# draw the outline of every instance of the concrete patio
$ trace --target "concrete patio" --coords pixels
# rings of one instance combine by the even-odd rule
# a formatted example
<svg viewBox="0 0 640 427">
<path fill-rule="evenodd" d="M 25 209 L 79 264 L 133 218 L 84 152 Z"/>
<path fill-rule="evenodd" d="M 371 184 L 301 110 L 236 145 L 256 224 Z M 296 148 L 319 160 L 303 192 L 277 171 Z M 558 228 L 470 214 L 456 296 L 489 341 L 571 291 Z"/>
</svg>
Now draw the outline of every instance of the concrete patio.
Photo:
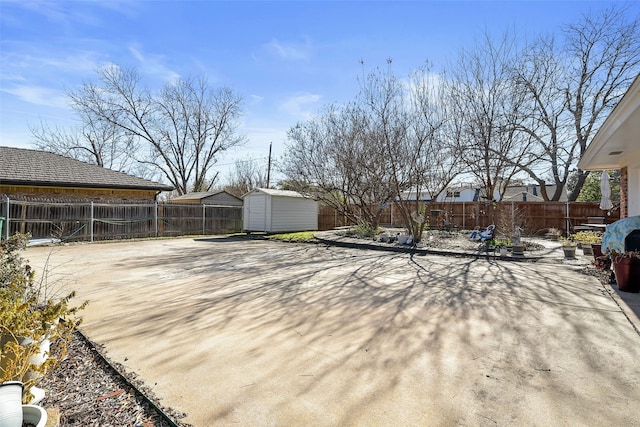
<svg viewBox="0 0 640 427">
<path fill-rule="evenodd" d="M 551 262 L 517 263 L 492 259 L 389 252 L 315 244 L 291 244 L 247 239 L 199 238 L 28 248 L 26 256 L 39 272 L 48 260 L 50 279 L 77 290 L 79 299 L 90 299 L 82 330 L 91 340 L 104 345 L 108 357 L 138 375 L 161 400 L 162 404 L 187 413 L 185 421 L 196 426 L 233 425 L 316 425 L 320 426 L 423 425 L 635 425 L 640 391 L 638 316 L 629 307 L 637 304 L 637 294 L 624 301 L 614 289 L 579 271 L 585 266 Z"/>
</svg>

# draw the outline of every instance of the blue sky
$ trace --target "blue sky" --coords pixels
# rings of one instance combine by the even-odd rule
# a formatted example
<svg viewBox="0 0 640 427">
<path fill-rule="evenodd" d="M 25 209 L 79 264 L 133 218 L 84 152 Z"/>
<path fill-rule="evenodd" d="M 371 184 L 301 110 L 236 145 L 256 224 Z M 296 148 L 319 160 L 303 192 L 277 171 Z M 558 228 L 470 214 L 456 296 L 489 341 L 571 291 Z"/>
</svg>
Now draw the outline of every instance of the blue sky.
<svg viewBox="0 0 640 427">
<path fill-rule="evenodd" d="M 265 159 L 272 141 L 275 158 L 283 153 L 287 129 L 300 120 L 305 120 L 327 103 L 348 101 L 354 97 L 358 88 L 357 77 L 377 66 L 386 67 L 386 58 L 391 58 L 394 72 L 401 77 L 429 60 L 438 69 L 445 66 L 460 48 L 468 46 L 485 31 L 498 34 L 514 29 L 523 38 L 547 32 L 560 33 L 561 25 L 579 21 L 581 13 L 600 10 L 613 2 L 597 1 L 288 1 L 64 1 L 0 0 L 0 145 L 29 148 L 33 146 L 29 126 L 44 121 L 51 125 L 73 126 L 73 116 L 66 106 L 64 90 L 77 88 L 83 81 L 94 80 L 96 67 L 108 64 L 136 67 L 149 87 L 159 86 L 177 77 L 206 76 L 211 86 L 228 86 L 244 97 L 244 115 L 240 132 L 247 136 L 249 143 L 220 159 L 222 176 L 236 159 Z M 640 13 L 640 1 L 631 2 L 633 12 Z"/>
</svg>

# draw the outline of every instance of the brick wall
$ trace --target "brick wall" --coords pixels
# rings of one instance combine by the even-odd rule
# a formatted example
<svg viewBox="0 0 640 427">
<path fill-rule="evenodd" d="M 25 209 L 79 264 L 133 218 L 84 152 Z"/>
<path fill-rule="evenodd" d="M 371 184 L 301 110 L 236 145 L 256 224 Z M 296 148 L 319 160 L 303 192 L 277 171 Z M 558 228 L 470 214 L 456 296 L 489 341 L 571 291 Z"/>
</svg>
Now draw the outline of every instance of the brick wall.
<svg viewBox="0 0 640 427">
<path fill-rule="evenodd" d="M 624 166 L 621 170 L 620 183 L 620 218 L 624 218 L 628 217 L 628 168 Z"/>
<path fill-rule="evenodd" d="M 3 194 L 14 200 L 39 200 L 53 202 L 61 201 L 68 202 L 76 201 L 79 202 L 85 201 L 102 202 L 116 202 L 120 201 L 125 202 L 155 202 L 155 197 L 156 191 L 148 190 L 93 189 L 54 187 L 16 186 L 6 186 L 0 185 L 0 195 Z"/>
</svg>

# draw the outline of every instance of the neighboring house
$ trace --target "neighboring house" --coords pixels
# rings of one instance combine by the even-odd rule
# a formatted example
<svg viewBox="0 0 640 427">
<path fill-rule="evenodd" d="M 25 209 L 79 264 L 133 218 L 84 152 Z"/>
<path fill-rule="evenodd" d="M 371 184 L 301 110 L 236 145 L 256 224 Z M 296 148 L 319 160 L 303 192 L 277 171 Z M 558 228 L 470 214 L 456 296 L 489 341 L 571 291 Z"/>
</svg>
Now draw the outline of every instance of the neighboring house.
<svg viewBox="0 0 640 427">
<path fill-rule="evenodd" d="M 620 218 L 640 215 L 640 73 L 625 94 L 611 113 L 603 123 L 579 161 L 578 166 L 581 170 L 597 171 L 615 169 L 621 170 L 620 181 Z"/>
<path fill-rule="evenodd" d="M 536 184 L 531 184 L 527 185 L 516 185 L 508 186 L 501 201 L 505 202 L 518 201 L 530 201 L 528 202 L 544 201 L 540 193 L 540 186 Z M 451 188 L 446 191 L 439 194 L 436 199 L 436 202 L 475 202 L 485 200 L 481 195 L 480 188 L 464 187 L 458 188 Z M 415 192 L 403 192 L 403 200 L 412 201 L 416 201 L 416 196 Z M 432 196 L 427 192 L 422 192 L 419 195 L 419 201 L 431 202 Z M 550 197 L 555 190 L 555 186 L 551 185 L 547 185 L 547 193 Z M 563 193 L 558 201 L 565 202 L 567 199 L 567 195 Z M 494 200 L 498 200 L 500 195 L 497 189 L 494 193 Z"/>
<path fill-rule="evenodd" d="M 439 194 L 436 198 L 435 202 L 470 202 L 478 200 L 478 190 L 473 188 L 458 188 L 454 189 L 449 189 L 446 191 Z M 433 198 L 432 193 L 425 191 L 421 191 L 417 196 L 419 201 L 427 202 L 431 202 Z M 402 200 L 407 201 L 416 201 L 416 191 L 406 191 L 402 193 Z"/>
<path fill-rule="evenodd" d="M 212 192 L 194 192 L 179 196 L 169 200 L 170 203 L 191 204 L 198 204 L 222 206 L 237 206 L 241 207 L 243 204 L 243 200 L 223 190 L 222 191 Z"/>
<path fill-rule="evenodd" d="M 318 230 L 318 202 L 294 191 L 276 190 L 271 189 L 257 188 L 243 196 L 243 229 L 247 231 L 264 232 L 288 232 Z"/>
<path fill-rule="evenodd" d="M 4 195 L 12 199 L 26 200 L 31 199 L 46 199 L 50 201 L 93 201 L 104 202 L 119 201 L 154 202 L 161 191 L 172 191 L 173 187 L 112 170 L 48 152 L 10 147 L 0 147 L 0 195 Z"/>
<path fill-rule="evenodd" d="M 505 202 L 518 201 L 541 202 L 545 200 L 541 197 L 540 185 L 536 184 L 528 184 L 524 185 L 511 185 L 507 187 L 503 196 L 502 201 Z M 556 189 L 556 185 L 547 185 L 546 189 L 548 197 L 552 197 Z M 567 202 L 567 194 L 563 190 L 558 201 L 563 202 Z M 494 195 L 496 199 L 500 196 L 497 190 Z"/>
</svg>

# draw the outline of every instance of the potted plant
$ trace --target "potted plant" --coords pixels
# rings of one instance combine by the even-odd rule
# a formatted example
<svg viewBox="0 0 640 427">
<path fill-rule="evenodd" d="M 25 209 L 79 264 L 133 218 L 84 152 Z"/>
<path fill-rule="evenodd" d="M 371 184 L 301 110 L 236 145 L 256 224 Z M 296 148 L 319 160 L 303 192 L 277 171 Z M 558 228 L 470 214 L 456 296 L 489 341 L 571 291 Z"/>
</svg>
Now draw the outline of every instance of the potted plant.
<svg viewBox="0 0 640 427">
<path fill-rule="evenodd" d="M 507 256 L 508 252 L 507 246 L 508 242 L 501 240 L 496 240 L 495 242 L 495 246 L 497 250 L 498 250 L 501 257 L 503 257 Z"/>
<path fill-rule="evenodd" d="M 640 292 L 640 252 L 636 251 L 627 251 L 622 253 L 613 252 L 612 255 L 613 264 L 612 264 L 619 290 L 623 291 L 636 293 Z"/>
<path fill-rule="evenodd" d="M 570 238 L 568 238 L 560 237 L 559 240 L 561 243 L 565 258 L 575 258 L 576 254 L 576 242 Z"/>
<path fill-rule="evenodd" d="M 20 255 L 28 240 L 28 236 L 17 234 L 0 243 L 0 383 L 15 381 L 24 382 L 22 401 L 27 404 L 32 400 L 31 390 L 49 370 L 53 369 L 64 356 L 73 332 L 82 321 L 76 314 L 86 306 L 86 302 L 74 307 L 69 302 L 76 295 L 72 292 L 60 298 L 51 298 L 51 293 L 56 293 L 47 283 L 35 281 L 35 272 Z"/>
<path fill-rule="evenodd" d="M 550 228 L 549 228 L 546 234 L 546 235 L 549 239 L 553 241 L 557 241 L 562 234 L 561 230 L 552 227 Z"/>
<path fill-rule="evenodd" d="M 584 255 L 595 255 L 594 252 L 593 245 L 600 245 L 602 238 L 602 233 L 595 231 L 579 231 L 571 236 L 573 240 L 581 243 L 581 247 Z M 600 253 L 598 256 L 601 256 L 601 251 Z"/>
</svg>

